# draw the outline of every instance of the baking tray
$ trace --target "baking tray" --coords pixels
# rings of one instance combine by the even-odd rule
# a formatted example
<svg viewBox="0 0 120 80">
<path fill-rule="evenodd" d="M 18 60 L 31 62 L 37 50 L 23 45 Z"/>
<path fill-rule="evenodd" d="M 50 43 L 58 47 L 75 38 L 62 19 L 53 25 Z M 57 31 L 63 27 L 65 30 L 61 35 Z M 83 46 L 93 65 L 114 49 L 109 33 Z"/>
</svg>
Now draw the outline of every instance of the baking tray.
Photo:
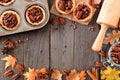
<svg viewBox="0 0 120 80">
<path fill-rule="evenodd" d="M 20 25 L 17 29 L 12 31 L 8 31 L 3 28 L 2 27 L 0 24 L 0 36 L 3 36 L 13 34 L 27 31 L 39 29 L 43 27 L 47 24 L 48 21 L 50 16 L 49 12 L 49 8 L 48 5 L 47 0 L 36 0 L 32 1 L 26 0 L 14 0 L 16 1 L 12 4 L 8 6 L 4 6 L 0 5 L 0 14 L 1 14 L 6 10 L 14 10 L 19 13 L 20 17 L 21 17 L 21 21 Z M 25 18 L 25 13 L 26 9 L 30 6 L 32 6 L 33 5 L 39 5 L 44 8 L 46 16 L 46 20 L 40 25 L 38 26 L 33 26 L 28 23 Z"/>
</svg>

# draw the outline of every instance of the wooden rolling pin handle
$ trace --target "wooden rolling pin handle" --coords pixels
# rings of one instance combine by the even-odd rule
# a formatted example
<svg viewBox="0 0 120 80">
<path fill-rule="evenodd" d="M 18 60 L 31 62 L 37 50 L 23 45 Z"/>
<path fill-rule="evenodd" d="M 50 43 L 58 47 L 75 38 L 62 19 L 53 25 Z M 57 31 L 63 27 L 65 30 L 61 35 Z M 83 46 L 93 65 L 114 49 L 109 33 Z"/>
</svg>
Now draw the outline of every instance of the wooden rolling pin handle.
<svg viewBox="0 0 120 80">
<path fill-rule="evenodd" d="M 101 29 L 92 47 L 92 50 L 97 52 L 101 50 L 104 37 L 105 37 L 105 34 L 108 28 L 108 26 L 104 24 L 101 24 Z"/>
</svg>

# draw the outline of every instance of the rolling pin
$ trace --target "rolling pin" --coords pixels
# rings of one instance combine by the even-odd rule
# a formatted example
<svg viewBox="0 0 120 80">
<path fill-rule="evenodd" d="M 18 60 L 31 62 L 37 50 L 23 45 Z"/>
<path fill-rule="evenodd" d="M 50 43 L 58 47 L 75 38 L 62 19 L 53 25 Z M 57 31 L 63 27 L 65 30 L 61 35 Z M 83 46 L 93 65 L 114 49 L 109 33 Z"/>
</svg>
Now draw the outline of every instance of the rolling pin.
<svg viewBox="0 0 120 80">
<path fill-rule="evenodd" d="M 101 29 L 92 47 L 92 50 L 95 51 L 100 51 L 102 47 L 103 40 L 105 36 L 105 34 L 107 30 L 109 27 L 112 28 L 117 28 L 120 16 L 120 0 L 104 0 L 103 4 L 97 19 L 97 23 L 101 25 Z"/>
</svg>

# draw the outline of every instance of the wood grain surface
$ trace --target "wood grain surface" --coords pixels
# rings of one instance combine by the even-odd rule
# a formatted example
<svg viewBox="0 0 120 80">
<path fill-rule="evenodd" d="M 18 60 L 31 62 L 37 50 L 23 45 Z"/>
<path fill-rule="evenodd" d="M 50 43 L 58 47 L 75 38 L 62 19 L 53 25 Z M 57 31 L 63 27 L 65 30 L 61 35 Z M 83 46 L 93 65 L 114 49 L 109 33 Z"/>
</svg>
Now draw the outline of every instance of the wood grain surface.
<svg viewBox="0 0 120 80">
<path fill-rule="evenodd" d="M 99 29 L 98 25 L 95 23 L 97 16 L 98 12 L 97 10 L 96 14 L 92 20 L 92 22 L 87 26 L 82 25 L 78 23 L 74 23 L 76 24 L 78 28 L 75 31 L 71 26 L 71 21 L 70 21 L 66 19 L 66 25 L 63 26 L 58 23 L 54 26 L 51 25 L 50 22 L 43 28 L 38 30 L 27 32 L 21 33 L 3 37 L 0 37 L 0 49 L 4 48 L 3 47 L 3 45 L 1 44 L 4 39 L 8 38 L 14 41 L 16 41 L 20 39 L 24 39 L 24 37 L 28 37 L 29 39 L 29 40 L 24 42 L 17 46 L 17 47 L 12 55 L 16 56 L 17 57 L 19 61 L 18 63 L 23 64 L 27 70 L 28 67 L 35 68 L 47 67 L 48 68 L 56 68 L 60 70 L 63 68 L 65 68 L 69 70 L 74 68 L 78 70 L 89 69 L 91 69 L 94 65 L 96 61 L 99 61 L 99 57 L 97 53 L 93 52 L 91 49 L 91 47 L 98 33 Z M 13 80 L 10 78 L 4 78 L 3 73 L 4 75 L 4 64 L 6 64 L 2 61 L 0 61 L 0 80 Z M 54 0 L 48 0 L 49 5 L 50 9 L 52 5 Z M 96 28 L 94 32 L 93 32 L 88 29 L 90 27 L 94 27 Z M 0 54 L 0 59 L 6 55 L 4 55 Z M 21 77 L 19 80 L 26 80 Z M 50 20 L 54 15 L 51 14 L 51 16 Z M 90 80 L 88 77 L 87 80 Z"/>
</svg>

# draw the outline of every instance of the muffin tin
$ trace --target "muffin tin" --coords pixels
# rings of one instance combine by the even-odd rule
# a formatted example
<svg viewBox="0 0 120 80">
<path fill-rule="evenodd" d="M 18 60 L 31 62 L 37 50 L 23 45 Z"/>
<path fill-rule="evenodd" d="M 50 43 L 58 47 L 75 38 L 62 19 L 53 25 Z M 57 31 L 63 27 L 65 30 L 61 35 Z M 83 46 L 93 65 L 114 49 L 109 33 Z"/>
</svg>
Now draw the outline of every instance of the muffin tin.
<svg viewBox="0 0 120 80">
<path fill-rule="evenodd" d="M 43 27 L 47 24 L 48 21 L 50 16 L 49 11 L 47 0 L 14 0 L 16 1 L 12 4 L 8 6 L 4 6 L 0 5 L 0 13 L 1 15 L 4 11 L 9 10 L 13 10 L 17 12 L 19 13 L 17 14 L 19 14 L 21 18 L 21 22 L 19 27 L 15 30 L 11 31 L 8 31 L 3 28 L 2 27 L 0 24 L 0 36 L 9 35 L 11 34 L 23 32 L 33 30 L 39 29 Z M 45 11 L 46 18 L 44 22 L 38 26 L 34 26 L 29 24 L 26 19 L 25 17 L 25 13 L 28 7 L 32 6 L 33 5 L 38 5 L 42 7 Z"/>
</svg>

